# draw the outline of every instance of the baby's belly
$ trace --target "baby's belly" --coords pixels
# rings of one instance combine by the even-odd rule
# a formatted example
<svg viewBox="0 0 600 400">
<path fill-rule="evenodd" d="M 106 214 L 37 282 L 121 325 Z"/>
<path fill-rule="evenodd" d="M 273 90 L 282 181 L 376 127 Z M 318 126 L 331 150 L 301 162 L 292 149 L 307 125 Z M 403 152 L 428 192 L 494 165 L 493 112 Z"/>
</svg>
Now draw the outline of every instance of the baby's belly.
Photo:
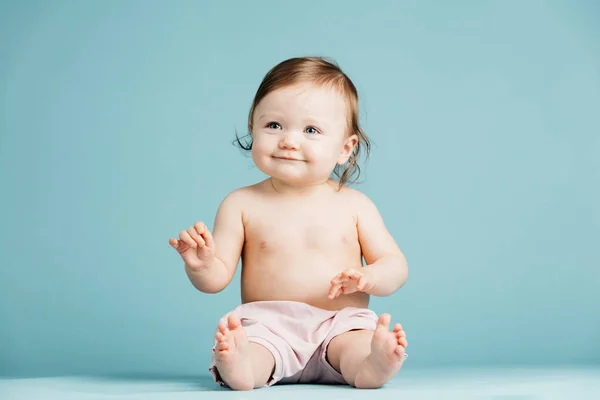
<svg viewBox="0 0 600 400">
<path fill-rule="evenodd" d="M 330 280 L 339 273 L 348 268 L 361 268 L 360 260 L 349 260 L 345 257 L 308 257 L 299 257 L 286 261 L 273 256 L 266 260 L 263 256 L 261 260 L 245 259 L 242 269 L 242 302 L 283 300 L 303 302 L 322 309 L 335 310 L 347 307 L 367 307 L 369 303 L 369 295 L 361 292 L 339 296 L 335 299 L 327 298 L 331 287 Z"/>
</svg>

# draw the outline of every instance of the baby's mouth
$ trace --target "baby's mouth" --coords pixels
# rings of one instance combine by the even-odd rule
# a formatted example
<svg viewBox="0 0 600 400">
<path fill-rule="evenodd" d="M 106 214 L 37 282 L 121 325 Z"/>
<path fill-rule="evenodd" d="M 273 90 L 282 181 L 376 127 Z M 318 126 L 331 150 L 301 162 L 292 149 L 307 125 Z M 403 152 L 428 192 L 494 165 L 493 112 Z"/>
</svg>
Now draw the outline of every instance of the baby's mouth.
<svg viewBox="0 0 600 400">
<path fill-rule="evenodd" d="M 293 161 L 303 162 L 304 160 L 293 157 L 283 156 L 274 156 L 272 157 L 280 160 Z"/>
</svg>

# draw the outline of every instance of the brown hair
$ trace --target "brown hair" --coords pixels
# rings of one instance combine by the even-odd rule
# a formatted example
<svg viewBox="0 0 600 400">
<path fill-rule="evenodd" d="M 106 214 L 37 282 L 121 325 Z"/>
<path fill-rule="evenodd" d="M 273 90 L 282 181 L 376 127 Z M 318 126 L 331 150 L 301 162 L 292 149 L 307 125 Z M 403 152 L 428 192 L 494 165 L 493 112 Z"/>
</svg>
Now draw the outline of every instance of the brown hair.
<svg viewBox="0 0 600 400">
<path fill-rule="evenodd" d="M 357 134 L 358 141 L 346 164 L 341 166 L 337 164 L 333 172 L 339 179 L 340 187 L 349 182 L 352 176 L 356 175 L 351 182 L 356 182 L 360 174 L 360 168 L 358 164 L 358 158 L 364 146 L 367 159 L 369 157 L 371 144 L 369 139 L 360 126 L 358 112 L 358 93 L 350 78 L 342 71 L 335 61 L 320 57 L 299 57 L 286 60 L 273 67 L 264 77 L 256 93 L 249 112 L 248 121 L 248 128 L 250 139 L 242 143 L 237 134 L 235 142 L 244 150 L 252 150 L 252 122 L 255 109 L 263 98 L 272 91 L 301 82 L 309 82 L 319 85 L 330 86 L 337 90 L 346 100 L 348 112 L 348 128 L 350 135 Z"/>
</svg>

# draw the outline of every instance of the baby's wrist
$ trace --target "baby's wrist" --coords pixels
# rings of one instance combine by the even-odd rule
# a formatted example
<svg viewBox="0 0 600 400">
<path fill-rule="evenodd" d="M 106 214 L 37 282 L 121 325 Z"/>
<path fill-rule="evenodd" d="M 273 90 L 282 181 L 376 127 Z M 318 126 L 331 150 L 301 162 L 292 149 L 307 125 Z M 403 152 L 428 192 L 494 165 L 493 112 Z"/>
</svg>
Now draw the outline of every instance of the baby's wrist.
<svg viewBox="0 0 600 400">
<path fill-rule="evenodd" d="M 366 283 L 365 286 L 362 291 L 368 294 L 372 295 L 376 285 L 376 271 L 373 270 L 370 265 L 367 265 L 362 268 L 363 275 L 364 274 L 366 279 Z"/>
<path fill-rule="evenodd" d="M 187 263 L 185 263 L 185 269 L 193 273 L 203 272 L 211 269 L 211 268 L 214 263 L 214 258 L 213 260 L 204 262 L 198 265 L 192 266 Z"/>
</svg>

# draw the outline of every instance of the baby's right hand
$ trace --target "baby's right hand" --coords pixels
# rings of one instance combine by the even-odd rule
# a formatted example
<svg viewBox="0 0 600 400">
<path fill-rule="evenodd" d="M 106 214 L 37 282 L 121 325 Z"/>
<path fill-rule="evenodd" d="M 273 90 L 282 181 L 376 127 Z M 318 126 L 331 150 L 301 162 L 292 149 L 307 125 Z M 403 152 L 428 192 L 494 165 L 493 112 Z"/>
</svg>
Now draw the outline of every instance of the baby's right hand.
<svg viewBox="0 0 600 400">
<path fill-rule="evenodd" d="M 197 222 L 186 231 L 180 231 L 179 240 L 170 237 L 169 244 L 176 249 L 188 267 L 192 269 L 200 269 L 205 268 L 211 265 L 215 256 L 215 247 L 212 235 L 203 222 Z"/>
</svg>

